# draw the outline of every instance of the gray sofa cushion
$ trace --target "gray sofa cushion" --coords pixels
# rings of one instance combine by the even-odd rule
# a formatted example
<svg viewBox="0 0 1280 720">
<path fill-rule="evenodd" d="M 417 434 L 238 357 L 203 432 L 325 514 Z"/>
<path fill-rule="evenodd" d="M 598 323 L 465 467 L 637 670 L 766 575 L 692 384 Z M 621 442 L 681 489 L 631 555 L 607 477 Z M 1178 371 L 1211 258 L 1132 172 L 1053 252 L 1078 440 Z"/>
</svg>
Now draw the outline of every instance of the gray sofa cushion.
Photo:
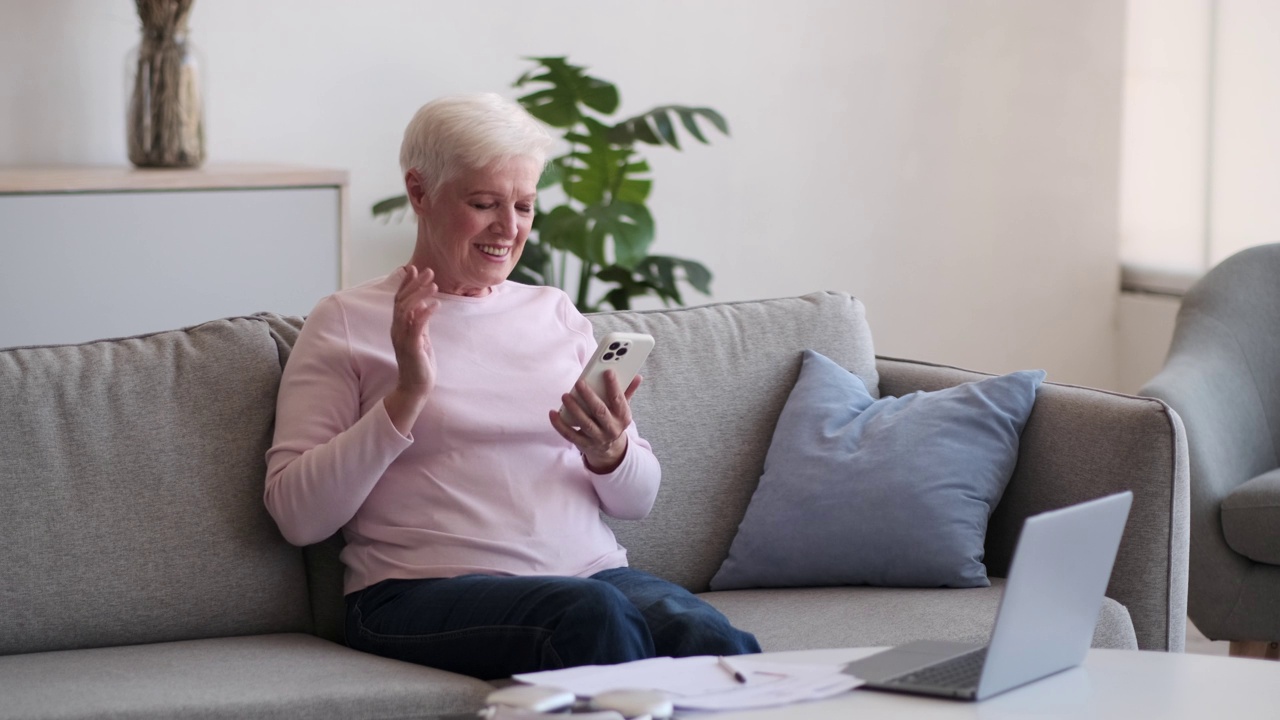
<svg viewBox="0 0 1280 720">
<path fill-rule="evenodd" d="M 988 641 L 1006 579 L 991 577 L 991 587 L 956 589 L 883 588 L 867 587 L 762 589 L 703 593 L 699 596 L 723 612 L 735 626 L 754 633 L 765 651 L 862 646 L 885 646 L 926 639 L 982 643 Z M 1122 605 L 1106 597 L 1101 610 L 1092 645 L 1101 648 L 1138 649 L 1138 645 L 1129 613 Z"/>
<path fill-rule="evenodd" d="M 1236 488 L 1221 502 L 1221 516 L 1224 534 L 1228 545 L 1237 552 L 1255 561 L 1272 565 L 1280 565 L 1280 469 L 1276 469 L 1247 481 Z"/>
<path fill-rule="evenodd" d="M 211 322 L 190 329 L 73 346 L 23 348 L 0 351 L 0 492 L 6 506 L 0 544 L 9 549 L 0 586 L 0 654 L 272 632 L 310 631 L 311 621 L 302 554 L 283 540 L 263 506 L 264 453 L 270 440 L 280 368 L 278 349 L 265 322 L 243 318 Z"/>
<path fill-rule="evenodd" d="M 859 376 L 877 398 L 879 381 L 870 331 L 861 301 L 841 293 L 816 293 L 796 298 L 717 304 L 661 311 L 600 313 L 589 316 L 598 337 L 609 331 L 649 332 L 659 340 L 641 373 L 646 378 L 631 404 L 639 432 L 651 442 L 663 468 L 662 486 L 653 512 L 643 522 L 611 522 L 633 565 L 696 591 L 705 590 L 724 557 L 757 484 L 777 418 L 799 374 L 802 350 L 812 348 Z"/>
<path fill-rule="evenodd" d="M 155 718 L 251 720 L 255 718 L 368 719 L 433 717 L 437 714 L 475 711 L 492 687 L 479 680 L 362 653 L 308 635 L 283 634 L 201 640 L 0 657 L 0 688 L 4 688 L 0 718 Z"/>
</svg>

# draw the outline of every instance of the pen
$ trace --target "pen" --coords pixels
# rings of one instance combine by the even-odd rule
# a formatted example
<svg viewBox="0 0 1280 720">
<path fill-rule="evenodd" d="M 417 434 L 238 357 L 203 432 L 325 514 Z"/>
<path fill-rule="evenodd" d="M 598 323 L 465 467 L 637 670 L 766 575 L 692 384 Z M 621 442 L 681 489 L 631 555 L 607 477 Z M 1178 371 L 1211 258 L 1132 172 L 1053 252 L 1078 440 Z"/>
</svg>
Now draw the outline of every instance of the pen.
<svg viewBox="0 0 1280 720">
<path fill-rule="evenodd" d="M 718 665 L 732 676 L 735 681 L 744 685 L 747 681 L 747 676 L 737 668 L 724 656 L 718 656 Z"/>
</svg>

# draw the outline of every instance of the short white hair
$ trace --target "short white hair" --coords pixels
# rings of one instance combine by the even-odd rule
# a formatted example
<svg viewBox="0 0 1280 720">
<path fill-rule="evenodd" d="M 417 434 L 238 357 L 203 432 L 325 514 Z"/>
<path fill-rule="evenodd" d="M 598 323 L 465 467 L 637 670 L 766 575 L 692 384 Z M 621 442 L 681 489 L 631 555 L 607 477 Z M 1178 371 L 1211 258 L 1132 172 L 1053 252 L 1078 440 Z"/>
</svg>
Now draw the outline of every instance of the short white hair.
<svg viewBox="0 0 1280 720">
<path fill-rule="evenodd" d="M 422 175 L 428 192 L 434 196 L 443 184 L 465 169 L 481 169 L 494 162 L 526 157 L 535 159 L 539 165 L 544 164 L 552 141 L 550 133 L 519 104 L 493 93 L 444 96 L 422 106 L 407 125 L 401 147 L 400 160 L 402 176 L 415 169 Z"/>
</svg>

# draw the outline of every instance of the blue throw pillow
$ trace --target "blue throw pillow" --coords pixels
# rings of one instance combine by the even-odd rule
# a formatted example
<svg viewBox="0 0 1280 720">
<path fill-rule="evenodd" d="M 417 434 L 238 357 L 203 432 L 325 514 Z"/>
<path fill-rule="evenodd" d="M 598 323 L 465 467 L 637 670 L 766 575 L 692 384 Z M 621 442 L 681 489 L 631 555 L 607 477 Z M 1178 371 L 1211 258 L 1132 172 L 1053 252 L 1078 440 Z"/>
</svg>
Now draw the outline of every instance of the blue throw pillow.
<svg viewBox="0 0 1280 720">
<path fill-rule="evenodd" d="M 935 391 L 873 400 L 860 379 L 821 354 L 805 350 L 800 376 L 779 418 L 765 462 L 764 472 L 725 561 L 711 581 L 711 589 L 852 585 L 912 587 L 982 587 L 990 585 L 983 560 L 987 523 L 1015 468 L 1021 432 L 1032 409 L 1044 371 L 1023 371 Z"/>
</svg>

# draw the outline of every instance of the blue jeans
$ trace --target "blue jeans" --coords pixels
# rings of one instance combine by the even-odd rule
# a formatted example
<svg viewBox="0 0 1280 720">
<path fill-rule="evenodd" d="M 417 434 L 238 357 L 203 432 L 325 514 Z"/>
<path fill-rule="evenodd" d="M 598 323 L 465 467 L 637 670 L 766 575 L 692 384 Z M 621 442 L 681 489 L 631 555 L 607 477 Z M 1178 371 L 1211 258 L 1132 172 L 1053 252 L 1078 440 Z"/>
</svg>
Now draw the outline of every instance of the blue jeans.
<svg viewBox="0 0 1280 720">
<path fill-rule="evenodd" d="M 517 673 L 593 664 L 611 664 L 657 656 L 728 655 L 761 652 L 753 635 L 733 628 L 722 614 L 678 585 L 630 568 L 615 568 L 584 578 L 568 577 L 467 575 L 444 579 L 386 580 L 347 596 L 346 641 L 354 649 L 481 678 L 498 679 Z"/>
</svg>

